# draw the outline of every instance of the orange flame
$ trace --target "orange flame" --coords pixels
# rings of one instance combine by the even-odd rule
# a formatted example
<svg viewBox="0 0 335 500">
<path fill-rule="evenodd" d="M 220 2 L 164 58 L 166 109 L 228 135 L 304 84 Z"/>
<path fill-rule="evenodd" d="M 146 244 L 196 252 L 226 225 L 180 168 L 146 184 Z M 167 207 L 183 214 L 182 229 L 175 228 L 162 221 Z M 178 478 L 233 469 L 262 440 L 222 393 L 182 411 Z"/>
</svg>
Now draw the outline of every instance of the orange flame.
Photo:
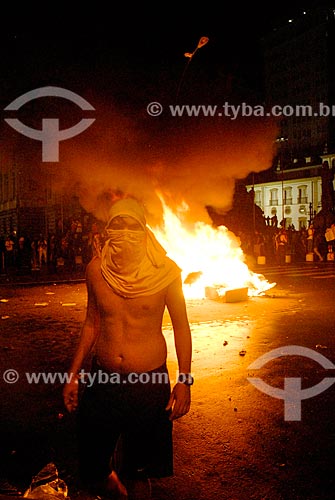
<svg viewBox="0 0 335 500">
<path fill-rule="evenodd" d="M 217 295 L 221 297 L 229 290 L 248 287 L 248 296 L 257 296 L 276 285 L 276 283 L 269 283 L 263 275 L 252 272 L 244 261 L 245 256 L 240 246 L 240 240 L 233 233 L 223 226 L 215 228 L 210 225 L 200 221 L 195 223 L 189 230 L 182 221 L 182 214 L 189 210 L 186 203 L 179 207 L 177 215 L 162 200 L 164 228 L 152 228 L 155 235 L 166 250 L 168 256 L 176 262 L 182 270 L 182 277 L 185 297 L 189 299 L 196 299 L 205 298 L 208 287 L 214 288 Z"/>
</svg>

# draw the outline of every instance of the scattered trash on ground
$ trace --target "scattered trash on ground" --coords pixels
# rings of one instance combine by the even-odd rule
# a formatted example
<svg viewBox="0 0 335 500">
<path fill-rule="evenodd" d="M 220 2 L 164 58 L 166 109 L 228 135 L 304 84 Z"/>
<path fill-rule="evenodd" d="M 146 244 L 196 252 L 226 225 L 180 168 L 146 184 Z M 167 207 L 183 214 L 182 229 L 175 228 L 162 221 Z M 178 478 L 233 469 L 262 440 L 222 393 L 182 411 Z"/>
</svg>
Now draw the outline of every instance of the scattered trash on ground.
<svg viewBox="0 0 335 500">
<path fill-rule="evenodd" d="M 5 479 L 0 479 L 0 494 L 11 496 L 22 496 L 22 492 L 14 485 L 9 482 Z"/>
<path fill-rule="evenodd" d="M 35 476 L 33 478 L 29 488 L 24 492 L 23 498 L 42 500 L 47 500 L 70 499 L 68 496 L 68 488 L 65 482 L 59 478 L 57 468 L 53 463 L 49 463 Z"/>
</svg>

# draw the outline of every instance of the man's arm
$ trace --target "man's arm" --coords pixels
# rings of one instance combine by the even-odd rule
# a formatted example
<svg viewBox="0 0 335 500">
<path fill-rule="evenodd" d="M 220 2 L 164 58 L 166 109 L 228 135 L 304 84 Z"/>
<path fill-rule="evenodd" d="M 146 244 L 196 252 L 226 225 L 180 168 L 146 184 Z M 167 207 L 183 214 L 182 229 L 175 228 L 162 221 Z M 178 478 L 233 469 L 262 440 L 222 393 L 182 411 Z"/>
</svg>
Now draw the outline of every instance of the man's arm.
<svg viewBox="0 0 335 500">
<path fill-rule="evenodd" d="M 78 405 L 78 393 L 79 389 L 78 376 L 83 363 L 92 349 L 99 333 L 99 316 L 95 298 L 92 288 L 90 272 L 87 272 L 87 293 L 88 295 L 86 317 L 82 327 L 78 345 L 73 358 L 71 366 L 68 372 L 69 376 L 69 380 L 65 385 L 63 391 L 63 398 L 65 406 L 69 412 L 75 411 Z"/>
<path fill-rule="evenodd" d="M 181 278 L 178 278 L 168 287 L 166 299 L 166 303 L 172 323 L 174 332 L 175 345 L 178 362 L 179 373 L 187 374 L 191 373 L 192 347 L 191 333 L 187 315 L 186 306 L 182 288 Z M 177 383 L 173 388 L 167 408 L 167 410 L 172 410 L 170 418 L 172 420 L 180 417 L 184 415 L 189 411 L 191 399 L 190 390 L 190 386 L 183 383 Z"/>
</svg>

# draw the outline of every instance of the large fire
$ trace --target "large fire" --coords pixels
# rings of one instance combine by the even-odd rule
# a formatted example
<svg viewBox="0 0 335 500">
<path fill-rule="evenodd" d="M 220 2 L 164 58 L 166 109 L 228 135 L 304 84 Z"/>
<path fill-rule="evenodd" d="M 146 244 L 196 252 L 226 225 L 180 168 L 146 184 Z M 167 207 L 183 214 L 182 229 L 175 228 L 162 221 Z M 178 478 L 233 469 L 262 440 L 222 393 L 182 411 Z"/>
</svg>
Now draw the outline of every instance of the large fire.
<svg viewBox="0 0 335 500">
<path fill-rule="evenodd" d="M 183 285 L 185 297 L 189 299 L 207 298 L 209 290 L 219 298 L 225 296 L 227 291 L 243 288 L 247 288 L 248 297 L 260 295 L 277 284 L 269 283 L 263 275 L 250 271 L 245 261 L 245 256 L 240 246 L 240 240 L 224 226 L 214 227 L 203 222 L 197 222 L 190 228 L 182 222 L 182 213 L 189 209 L 185 203 L 176 214 L 162 201 L 164 224 L 163 228 L 152 228 L 154 233 L 167 252 L 168 256 L 176 262 L 182 270 Z"/>
</svg>

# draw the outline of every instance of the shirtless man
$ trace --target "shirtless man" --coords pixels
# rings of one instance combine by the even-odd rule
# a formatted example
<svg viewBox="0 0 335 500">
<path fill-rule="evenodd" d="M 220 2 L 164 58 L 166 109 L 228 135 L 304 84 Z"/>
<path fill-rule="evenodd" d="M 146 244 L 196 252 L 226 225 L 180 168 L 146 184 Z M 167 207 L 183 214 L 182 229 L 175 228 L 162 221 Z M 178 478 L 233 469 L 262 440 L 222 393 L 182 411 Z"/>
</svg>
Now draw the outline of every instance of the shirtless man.
<svg viewBox="0 0 335 500">
<path fill-rule="evenodd" d="M 173 475 L 172 450 L 172 421 L 186 414 L 190 409 L 191 361 L 192 351 L 190 331 L 182 288 L 180 269 L 166 254 L 146 224 L 143 208 L 132 197 L 115 202 L 111 210 L 111 216 L 106 227 L 107 239 L 100 256 L 94 256 L 86 271 L 88 297 L 86 317 L 82 329 L 79 343 L 70 368 L 71 382 L 66 384 L 63 391 L 64 403 L 69 412 L 78 411 L 79 463 L 82 478 L 89 484 L 103 485 L 105 491 L 116 492 L 120 498 L 128 498 L 124 478 L 162 477 Z M 172 322 L 180 377 L 172 390 L 166 366 L 167 352 L 166 342 L 162 333 L 162 320 L 166 306 Z M 93 352 L 92 375 L 96 376 L 94 385 L 86 386 L 78 407 L 79 376 L 83 363 Z M 117 472 L 112 460 L 120 434 L 122 437 L 122 452 L 125 464 Z M 103 376 L 108 378 L 112 383 L 101 383 Z"/>
</svg>

